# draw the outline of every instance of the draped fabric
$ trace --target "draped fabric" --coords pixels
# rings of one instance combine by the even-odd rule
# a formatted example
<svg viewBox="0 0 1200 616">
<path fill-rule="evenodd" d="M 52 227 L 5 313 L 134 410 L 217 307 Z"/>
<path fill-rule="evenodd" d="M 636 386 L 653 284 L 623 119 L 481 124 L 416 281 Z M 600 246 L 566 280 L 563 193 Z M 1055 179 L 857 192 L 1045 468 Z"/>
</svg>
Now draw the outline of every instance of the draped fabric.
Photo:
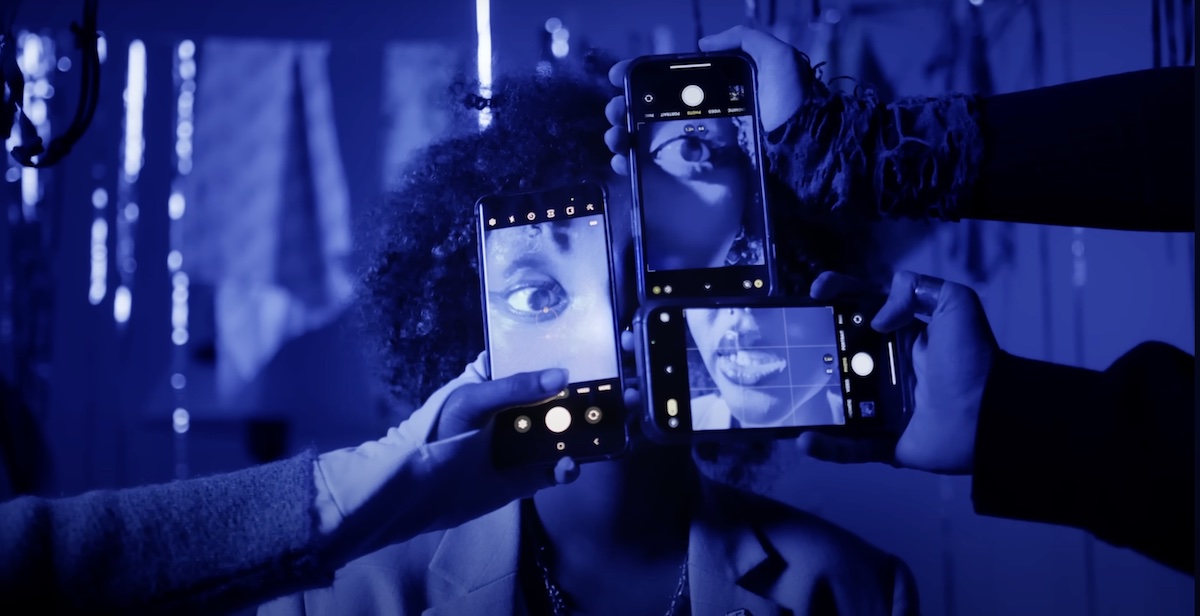
<svg viewBox="0 0 1200 616">
<path fill-rule="evenodd" d="M 462 103 L 450 98 L 451 77 L 459 70 L 461 58 L 455 50 L 443 44 L 427 42 L 395 42 L 388 45 L 385 51 L 383 101 L 384 128 L 383 161 L 383 186 L 392 187 L 415 152 L 444 136 L 451 127 L 452 119 L 451 106 Z"/>
<path fill-rule="evenodd" d="M 349 195 L 338 145 L 327 60 L 328 44 L 209 39 L 202 44 L 197 82 L 193 169 L 185 186 L 184 268 L 196 282 L 214 286 L 217 333 L 218 391 L 227 399 L 253 380 L 286 342 L 330 323 L 350 302 L 353 290 L 347 264 L 352 243 Z"/>
</svg>

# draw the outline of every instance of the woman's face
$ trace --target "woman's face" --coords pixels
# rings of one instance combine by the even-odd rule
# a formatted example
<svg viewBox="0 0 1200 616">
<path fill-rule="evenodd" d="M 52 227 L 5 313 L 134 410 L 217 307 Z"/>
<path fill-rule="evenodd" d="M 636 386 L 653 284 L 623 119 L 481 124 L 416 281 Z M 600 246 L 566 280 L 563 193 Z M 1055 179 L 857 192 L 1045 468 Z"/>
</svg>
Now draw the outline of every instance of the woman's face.
<svg viewBox="0 0 1200 616">
<path fill-rule="evenodd" d="M 791 425 L 792 411 L 825 390 L 830 380 L 832 353 L 836 350 L 829 338 L 833 330 L 832 315 L 821 312 L 790 312 L 777 308 L 719 308 L 686 310 L 688 327 L 704 365 L 734 417 L 745 427 L 768 427 Z"/>
<path fill-rule="evenodd" d="M 644 150 L 638 155 L 649 162 L 640 166 L 647 239 L 647 261 L 651 270 L 666 270 L 717 267 L 723 265 L 741 225 L 746 206 L 750 160 L 739 146 L 737 125 L 729 118 L 676 120 L 653 123 L 642 129 Z"/>
<path fill-rule="evenodd" d="M 598 216 L 587 216 L 562 221 L 490 230 L 486 239 L 485 269 L 487 278 L 489 339 L 494 346 L 521 350 L 514 353 L 506 353 L 503 365 L 492 364 L 493 378 L 501 378 L 512 374 L 556 367 L 568 369 L 572 382 L 579 382 L 614 378 L 618 375 L 617 361 L 612 352 L 616 345 L 610 294 L 610 280 L 605 257 L 608 250 L 603 220 Z"/>
</svg>

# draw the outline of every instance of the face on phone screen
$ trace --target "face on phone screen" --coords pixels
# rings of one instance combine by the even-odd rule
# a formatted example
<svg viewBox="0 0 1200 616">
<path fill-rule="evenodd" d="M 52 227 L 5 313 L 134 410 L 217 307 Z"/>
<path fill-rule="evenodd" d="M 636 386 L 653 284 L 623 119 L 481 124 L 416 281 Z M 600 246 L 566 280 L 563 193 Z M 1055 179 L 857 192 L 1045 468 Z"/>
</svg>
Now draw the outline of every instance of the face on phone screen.
<svg viewBox="0 0 1200 616">
<path fill-rule="evenodd" d="M 723 431 L 764 430 L 790 435 L 807 428 L 868 430 L 893 430 L 907 421 L 911 383 L 897 352 L 905 340 L 873 331 L 864 313 L 873 307 L 862 305 L 789 305 L 787 300 L 755 300 L 758 305 L 718 299 L 711 305 L 652 304 L 639 311 L 639 358 L 648 405 L 646 415 L 651 435 L 672 439 L 693 434 L 717 435 Z"/>
<path fill-rule="evenodd" d="M 553 368 L 568 370 L 570 385 L 549 401 L 500 411 L 496 416 L 493 444 L 494 457 L 499 467 L 553 463 L 565 455 L 582 461 L 610 458 L 623 452 L 628 441 L 622 393 L 604 192 L 597 184 L 586 183 L 547 191 L 486 197 L 479 202 L 480 253 L 489 367 L 492 379 Z"/>
<path fill-rule="evenodd" d="M 693 376 L 690 387 L 692 430 L 719 430 L 743 427 L 760 428 L 844 425 L 842 389 L 836 365 L 838 351 L 833 309 L 829 307 L 795 308 L 742 308 L 691 308 L 683 311 L 687 326 L 688 372 Z"/>
<path fill-rule="evenodd" d="M 766 217 L 751 64 L 737 57 L 717 57 L 695 62 L 658 60 L 631 67 L 627 88 L 630 105 L 641 241 L 643 296 L 697 296 L 766 295 L 770 290 L 770 248 Z"/>
<path fill-rule="evenodd" d="M 645 246 L 646 265 L 649 271 L 713 268 L 740 265 L 763 265 L 765 261 L 761 199 L 757 189 L 757 164 L 754 154 L 747 146 L 753 143 L 751 116 L 731 116 L 649 122 L 640 125 L 643 138 L 638 141 L 640 160 L 650 161 L 640 168 L 646 237 L 654 239 Z"/>
<path fill-rule="evenodd" d="M 566 218 L 565 212 L 547 220 L 543 211 L 539 222 L 484 230 L 488 336 L 491 350 L 492 378 L 502 378 L 513 374 L 557 367 L 568 369 L 572 383 L 614 379 L 618 376 L 612 295 L 607 259 L 607 237 L 601 213 Z"/>
</svg>

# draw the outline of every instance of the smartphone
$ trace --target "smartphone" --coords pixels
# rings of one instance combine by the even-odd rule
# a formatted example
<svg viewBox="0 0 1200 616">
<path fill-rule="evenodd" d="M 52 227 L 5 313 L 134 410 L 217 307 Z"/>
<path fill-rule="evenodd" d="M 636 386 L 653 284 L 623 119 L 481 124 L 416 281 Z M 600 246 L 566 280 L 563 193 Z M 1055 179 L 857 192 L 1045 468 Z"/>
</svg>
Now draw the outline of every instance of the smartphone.
<svg viewBox="0 0 1200 616">
<path fill-rule="evenodd" d="M 816 304 L 784 299 L 750 300 L 739 298 L 699 302 L 659 302 L 642 306 L 636 320 L 639 369 L 646 402 L 643 422 L 650 437 L 666 442 L 709 437 L 722 438 L 735 434 L 787 436 L 811 429 L 857 434 L 902 432 L 911 411 L 912 376 L 905 360 L 909 342 L 900 336 L 879 334 L 868 325 L 878 304 Z"/>
<path fill-rule="evenodd" d="M 498 467 L 552 464 L 567 455 L 581 462 L 611 458 L 626 450 L 628 438 L 615 303 L 614 270 L 610 254 L 605 192 L 600 184 L 583 183 L 536 192 L 487 196 L 477 202 L 478 245 L 489 378 L 494 379 L 551 368 L 565 368 L 571 384 L 548 401 L 499 412 L 493 434 L 493 453 Z"/>
<path fill-rule="evenodd" d="M 770 296 L 775 288 L 774 253 L 766 199 L 755 64 L 746 54 L 727 52 L 723 53 L 640 57 L 631 63 L 624 83 L 631 143 L 630 164 L 635 207 L 632 222 L 636 239 L 639 299 Z"/>
</svg>

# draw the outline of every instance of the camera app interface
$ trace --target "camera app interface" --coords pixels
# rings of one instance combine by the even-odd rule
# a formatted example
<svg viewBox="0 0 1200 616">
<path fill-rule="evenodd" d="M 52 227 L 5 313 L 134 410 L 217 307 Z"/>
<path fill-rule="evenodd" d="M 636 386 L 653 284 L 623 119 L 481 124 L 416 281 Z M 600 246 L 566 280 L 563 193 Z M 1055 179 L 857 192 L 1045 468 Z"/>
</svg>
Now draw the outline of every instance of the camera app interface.
<svg viewBox="0 0 1200 616">
<path fill-rule="evenodd" d="M 765 428 L 845 425 L 842 387 L 838 365 L 838 340 L 833 307 L 735 307 L 684 309 L 692 429 L 696 431 L 742 428 Z"/>
<path fill-rule="evenodd" d="M 582 461 L 605 458 L 623 451 L 626 435 L 615 326 L 603 192 L 598 186 L 586 185 L 535 193 L 489 198 L 481 201 L 482 262 L 489 359 L 493 379 L 550 368 L 567 369 L 572 383 L 550 401 L 504 410 L 495 417 L 500 429 L 494 432 L 493 453 L 499 466 L 549 463 L 566 454 Z"/>
<path fill-rule="evenodd" d="M 757 127 L 752 91 L 753 79 L 749 66 L 734 58 L 714 58 L 712 62 L 665 65 L 636 82 L 631 82 L 631 107 L 634 123 L 641 210 L 643 260 L 648 282 L 660 278 L 662 282 L 650 294 L 664 294 L 662 286 L 679 277 L 656 277 L 654 273 L 761 265 L 768 263 Z M 747 284 L 763 287 L 762 275 L 746 275 Z"/>
<path fill-rule="evenodd" d="M 570 198 L 557 201 L 528 195 L 508 211 L 484 213 L 484 263 L 487 321 L 492 378 L 497 379 L 519 373 L 558 367 L 568 370 L 572 383 L 605 382 L 611 385 L 619 375 L 608 263 L 607 240 L 601 202 Z"/>
</svg>

